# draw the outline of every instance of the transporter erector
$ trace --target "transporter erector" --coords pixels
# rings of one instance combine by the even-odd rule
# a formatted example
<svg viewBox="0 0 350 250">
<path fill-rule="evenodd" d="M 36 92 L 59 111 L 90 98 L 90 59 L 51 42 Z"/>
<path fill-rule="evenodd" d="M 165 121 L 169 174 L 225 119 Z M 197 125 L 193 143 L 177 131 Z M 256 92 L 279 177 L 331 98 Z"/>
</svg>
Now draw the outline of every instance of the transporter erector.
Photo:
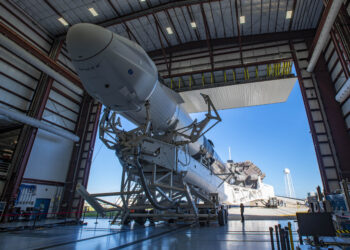
<svg viewBox="0 0 350 250">
<path fill-rule="evenodd" d="M 259 199 L 267 199 L 274 195 L 273 187 L 262 183 L 263 173 L 258 169 L 250 168 L 250 173 L 246 168 L 232 162 L 223 162 L 214 150 L 213 142 L 204 136 L 205 132 L 221 121 L 220 117 L 208 95 L 203 95 L 203 101 L 208 105 L 208 112 L 202 121 L 193 120 L 182 106 L 183 101 L 180 95 L 161 83 L 155 64 L 138 44 L 97 25 L 82 23 L 73 26 L 69 29 L 66 40 L 71 59 L 86 91 L 106 107 L 101 118 L 99 136 L 107 147 L 114 150 L 123 168 L 121 191 L 102 195 L 118 195 L 119 201 L 114 204 L 101 199 L 96 195 L 90 195 L 82 186 L 78 186 L 78 191 L 101 215 L 107 211 L 99 203 L 106 203 L 119 212 L 115 220 L 119 218 L 126 224 L 133 218 L 142 225 L 147 218 L 161 219 L 166 217 L 208 219 L 219 214 L 221 205 L 232 205 Z M 122 130 L 119 114 L 132 122 L 138 127 L 129 131 Z"/>
</svg>

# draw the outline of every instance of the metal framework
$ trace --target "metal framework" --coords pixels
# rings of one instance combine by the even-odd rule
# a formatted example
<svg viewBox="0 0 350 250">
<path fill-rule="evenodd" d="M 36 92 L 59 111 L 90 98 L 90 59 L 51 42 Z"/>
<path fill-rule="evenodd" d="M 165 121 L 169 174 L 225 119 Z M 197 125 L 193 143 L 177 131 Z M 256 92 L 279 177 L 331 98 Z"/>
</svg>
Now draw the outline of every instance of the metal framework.
<svg viewBox="0 0 350 250">
<path fill-rule="evenodd" d="M 84 190 L 82 186 L 78 186 L 78 191 L 97 211 L 103 215 L 107 210 L 103 209 L 96 201 L 111 205 L 117 210 L 120 211 L 113 220 L 115 221 L 120 217 L 122 224 L 128 223 L 132 218 L 137 217 L 136 222 L 143 224 L 148 217 L 174 217 L 174 213 L 185 214 L 191 214 L 198 219 L 198 208 L 194 199 L 200 199 L 207 204 L 207 207 L 216 210 L 218 204 L 212 201 L 209 194 L 206 194 L 189 185 L 180 173 L 179 168 L 178 156 L 181 152 L 185 153 L 184 157 L 188 160 L 189 155 L 186 150 L 187 144 L 195 141 L 212 127 L 204 130 L 207 124 L 213 119 L 220 121 L 218 114 L 207 96 L 203 97 L 208 105 L 208 114 L 206 119 L 201 122 L 195 122 L 190 126 L 174 132 L 171 136 L 167 135 L 162 137 L 151 136 L 151 119 L 149 115 L 149 104 L 146 102 L 147 118 L 144 124 L 130 131 L 121 130 L 121 123 L 115 112 L 111 112 L 106 108 L 100 122 L 100 138 L 109 149 L 115 150 L 122 164 L 123 170 L 120 193 L 118 192 L 120 200 L 115 203 L 111 203 L 96 197 L 105 196 L 106 194 L 96 194 L 91 196 Z M 173 139 L 180 135 L 184 136 L 184 130 L 188 130 L 193 131 L 183 138 L 187 139 L 174 144 Z M 148 208 L 153 208 L 152 215 L 145 210 Z M 163 145 L 158 150 L 151 145 Z M 143 216 L 139 215 L 131 214 L 131 210 L 136 210 L 136 214 L 143 214 Z M 211 115 L 213 111 L 216 115 Z M 171 163 L 171 158 L 175 161 Z M 167 160 L 169 164 L 164 164 Z"/>
<path fill-rule="evenodd" d="M 72 156 L 65 183 L 64 192 L 61 203 L 60 211 L 64 216 L 80 218 L 84 202 L 79 195 L 75 191 L 78 184 L 86 188 L 87 185 L 95 142 L 100 114 L 102 105 L 95 100 L 92 99 L 89 95 L 85 94 L 81 108 L 79 120 L 76 130 L 77 135 L 81 138 L 80 142 L 74 145 Z"/>
<path fill-rule="evenodd" d="M 152 122 L 149 111 L 150 105 L 146 103 L 146 122 L 138 127 L 129 131 L 122 130 L 120 119 L 115 112 L 105 109 L 100 122 L 100 138 L 107 147 L 115 151 L 121 163 L 123 169 L 120 192 L 89 194 L 82 185 L 77 185 L 77 191 L 97 212 L 103 216 L 110 211 L 118 211 L 112 223 L 128 224 L 133 219 L 142 226 L 148 218 L 151 221 L 174 219 L 175 220 L 198 220 L 202 223 L 217 219 L 223 212 L 225 208 L 219 198 L 218 193 L 209 193 L 188 181 L 185 168 L 189 166 L 194 169 L 194 164 L 205 166 L 200 171 L 206 171 L 210 176 L 215 175 L 208 162 L 203 158 L 198 161 L 191 159 L 188 150 L 188 144 L 196 141 L 204 134 L 221 120 L 219 115 L 208 96 L 202 95 L 208 107 L 208 113 L 203 121 L 194 121 L 190 126 L 174 130 L 171 134 L 159 135 L 153 135 L 151 127 Z M 260 189 L 252 189 L 247 187 L 235 186 L 234 191 L 235 202 L 246 202 L 263 197 Z M 222 178 L 219 187 L 230 180 L 235 174 L 231 171 Z M 116 202 L 109 202 L 102 198 L 108 196 L 117 196 Z M 211 121 L 215 121 L 212 126 L 206 128 Z M 101 204 L 107 205 L 111 208 L 103 208 Z M 174 138 L 183 138 L 181 141 Z"/>
</svg>

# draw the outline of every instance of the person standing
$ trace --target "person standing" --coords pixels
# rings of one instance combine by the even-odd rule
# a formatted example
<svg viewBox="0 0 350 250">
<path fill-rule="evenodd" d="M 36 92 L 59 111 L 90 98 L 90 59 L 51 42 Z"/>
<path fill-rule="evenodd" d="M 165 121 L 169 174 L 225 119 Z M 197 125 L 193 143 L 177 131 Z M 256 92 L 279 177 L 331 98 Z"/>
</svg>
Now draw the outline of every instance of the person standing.
<svg viewBox="0 0 350 250">
<path fill-rule="evenodd" d="M 244 222 L 244 206 L 242 202 L 240 205 L 241 218 L 241 222 Z"/>
</svg>

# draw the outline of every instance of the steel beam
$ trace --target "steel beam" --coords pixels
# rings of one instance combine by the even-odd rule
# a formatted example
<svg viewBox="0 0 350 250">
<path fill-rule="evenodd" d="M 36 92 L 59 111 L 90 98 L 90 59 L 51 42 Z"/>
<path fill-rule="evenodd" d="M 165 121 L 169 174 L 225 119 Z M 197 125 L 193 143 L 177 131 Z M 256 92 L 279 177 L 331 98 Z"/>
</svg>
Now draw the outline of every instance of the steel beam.
<svg viewBox="0 0 350 250">
<path fill-rule="evenodd" d="M 297 74 L 299 85 L 303 99 L 303 101 L 308 120 L 309 125 L 311 132 L 312 137 L 315 150 L 318 163 L 322 181 L 323 183 L 324 191 L 329 194 L 329 187 L 322 158 L 318 141 L 315 127 L 312 118 L 311 110 L 309 105 L 308 103 L 308 99 L 306 95 L 306 90 L 305 88 L 301 70 L 299 66 L 299 62 L 296 53 L 293 42 L 291 40 L 290 45 L 294 62 L 295 68 Z"/>
<path fill-rule="evenodd" d="M 141 10 L 133 13 L 118 17 L 98 23 L 98 25 L 105 27 L 109 27 L 118 24 L 145 16 L 154 14 L 163 11 L 170 9 L 199 4 L 208 2 L 210 0 L 180 0 L 178 1 L 173 1 L 151 7 L 147 9 Z M 211 0 L 214 1 L 222 1 L 220 0 Z"/>
<path fill-rule="evenodd" d="M 314 74 L 317 81 L 320 94 L 324 107 L 325 113 L 326 113 L 329 125 L 332 132 L 332 136 L 336 152 L 338 158 L 341 178 L 346 178 L 350 179 L 350 153 L 350 139 L 340 105 L 335 99 L 336 94 L 333 83 L 327 68 L 324 57 L 321 56 L 318 61 L 315 67 Z"/>
<path fill-rule="evenodd" d="M 64 182 L 60 182 L 45 180 L 29 178 L 23 178 L 22 181 L 24 183 L 37 184 L 42 185 L 59 186 L 64 186 L 65 184 Z"/>
<path fill-rule="evenodd" d="M 322 31 L 328 15 L 332 5 L 333 1 L 334 0 L 331 0 L 326 4 L 326 8 L 324 10 L 319 23 L 314 39 L 311 45 L 310 52 L 310 56 L 312 55 L 315 47 L 319 39 L 321 32 Z"/>
<path fill-rule="evenodd" d="M 242 43 L 240 28 L 240 20 L 238 16 L 238 7 L 237 0 L 235 0 L 235 9 L 236 17 L 237 31 L 238 35 L 237 37 L 240 50 L 240 54 L 241 64 L 245 63 L 243 61 L 242 47 Z"/>
<path fill-rule="evenodd" d="M 165 10 L 166 15 L 168 20 L 171 24 L 172 28 L 173 27 L 177 40 L 179 44 L 183 44 L 182 43 L 181 39 L 177 31 L 174 23 L 168 11 L 169 10 Z"/>
<path fill-rule="evenodd" d="M 310 30 L 297 31 L 289 32 L 281 32 L 265 34 L 255 35 L 241 36 L 241 41 L 243 45 L 264 43 L 269 42 L 282 41 L 286 40 L 287 41 L 297 39 L 313 38 L 315 32 L 314 28 Z M 165 52 L 168 54 L 183 51 L 196 49 L 203 48 L 207 47 L 207 40 L 200 40 L 198 41 L 188 42 L 183 44 L 165 48 Z M 211 44 L 214 48 L 216 46 L 229 45 L 239 45 L 238 37 L 232 37 L 230 38 L 223 38 L 211 39 Z M 157 49 L 159 50 L 149 51 L 148 53 L 150 57 L 162 56 L 163 54 L 162 49 Z"/>
<path fill-rule="evenodd" d="M 279 63 L 292 60 L 292 58 L 282 58 L 284 59 L 269 60 L 251 63 L 242 64 L 234 65 L 230 65 L 222 67 L 215 67 L 212 69 L 210 68 L 202 70 L 192 71 L 191 71 L 180 73 L 169 75 L 162 76 L 164 79 L 174 77 L 178 77 L 196 74 L 205 73 L 209 72 L 226 70 L 246 67 L 263 65 L 270 64 Z"/>
<path fill-rule="evenodd" d="M 211 39 L 209 28 L 207 21 L 207 20 L 204 9 L 203 4 L 200 5 L 202 17 L 205 29 L 206 39 L 206 41 L 210 57 L 210 62 L 212 70 L 214 68 L 213 51 L 212 53 Z"/>
<path fill-rule="evenodd" d="M 102 104 L 96 104 L 92 97 L 85 93 L 81 106 L 79 117 L 75 132 L 81 137 L 81 142 L 74 145 L 71 159 L 66 179 L 66 183 L 60 208 L 60 211 L 65 213 L 68 216 L 80 218 L 84 202 L 80 196 L 76 193 L 76 189 L 80 184 L 83 188 L 87 186 L 92 161 L 92 157 L 97 131 L 101 108 Z"/>
</svg>

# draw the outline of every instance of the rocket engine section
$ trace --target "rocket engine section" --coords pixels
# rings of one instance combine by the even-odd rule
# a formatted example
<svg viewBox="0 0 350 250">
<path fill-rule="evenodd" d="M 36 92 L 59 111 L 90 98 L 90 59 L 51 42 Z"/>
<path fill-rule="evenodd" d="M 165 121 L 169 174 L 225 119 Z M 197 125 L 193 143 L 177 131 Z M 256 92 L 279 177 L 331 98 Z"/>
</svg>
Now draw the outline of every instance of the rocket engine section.
<svg viewBox="0 0 350 250">
<path fill-rule="evenodd" d="M 188 113 L 182 107 L 183 100 L 180 95 L 165 86 L 159 82 L 157 69 L 154 63 L 139 45 L 104 28 L 92 24 L 83 23 L 75 25 L 69 29 L 66 42 L 74 66 L 87 92 L 111 110 L 116 111 L 139 126 L 150 120 L 152 135 L 164 138 L 175 131 L 182 131 L 182 136 L 177 136 L 175 140 L 168 143 L 180 144 L 185 138 L 196 135 L 197 132 L 186 128 L 193 127 L 196 122 L 192 120 Z M 190 156 L 198 162 L 204 161 L 210 172 L 217 174 L 230 172 L 215 152 L 213 142 L 201 136 L 187 144 L 187 150 Z M 208 180 L 199 181 L 200 177 L 196 176 L 191 179 L 201 188 L 208 189 Z M 195 170 L 187 169 L 188 176 L 193 176 Z M 225 176 L 216 177 L 218 185 Z M 207 192 L 218 192 L 215 187 Z"/>
<path fill-rule="evenodd" d="M 257 188 L 258 184 L 258 182 L 262 181 L 264 179 L 265 175 L 256 165 L 249 161 L 233 163 L 233 161 L 231 161 L 227 163 L 228 167 L 234 173 L 234 177 L 232 182 L 230 182 L 234 185 L 253 188 Z"/>
</svg>

